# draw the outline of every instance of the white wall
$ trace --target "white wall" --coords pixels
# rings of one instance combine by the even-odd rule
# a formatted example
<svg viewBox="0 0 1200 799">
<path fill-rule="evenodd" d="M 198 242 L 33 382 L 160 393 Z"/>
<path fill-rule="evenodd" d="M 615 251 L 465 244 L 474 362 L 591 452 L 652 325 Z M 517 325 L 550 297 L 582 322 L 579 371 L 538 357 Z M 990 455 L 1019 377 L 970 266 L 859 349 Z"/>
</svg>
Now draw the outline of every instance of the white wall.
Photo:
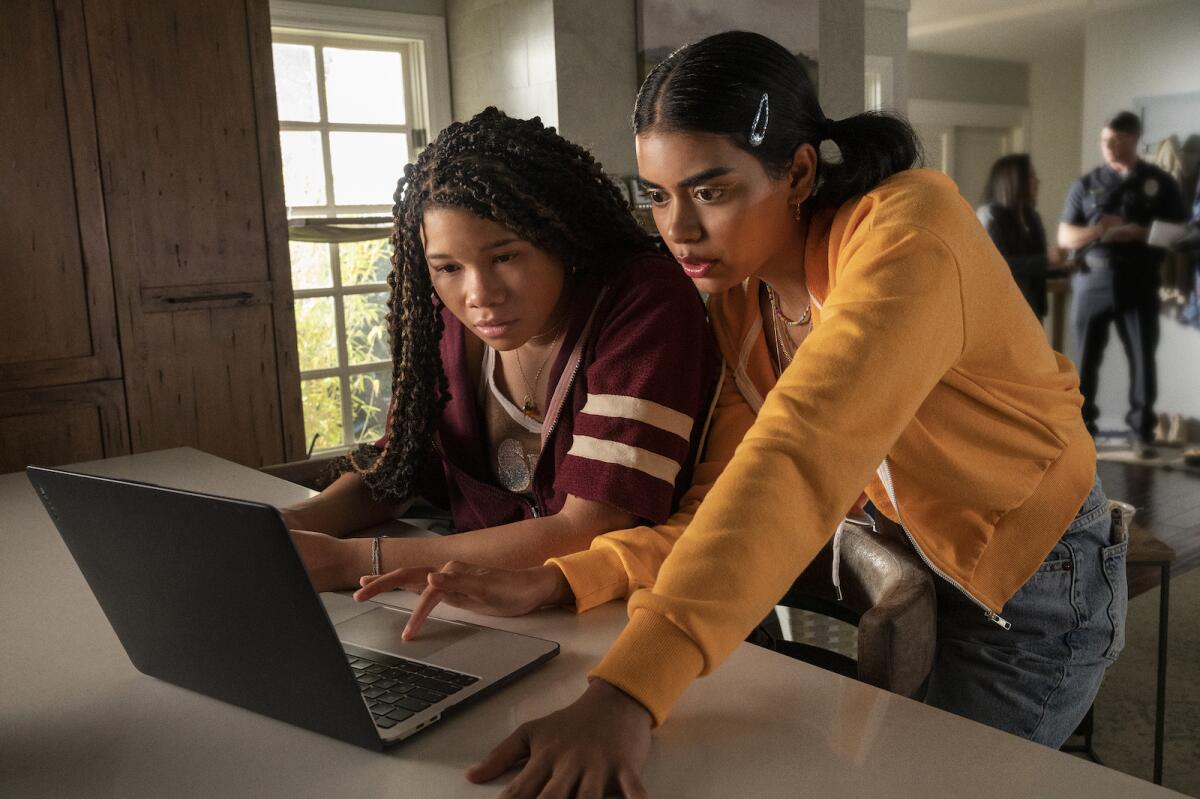
<svg viewBox="0 0 1200 799">
<path fill-rule="evenodd" d="M 632 0 L 554 0 L 554 44 L 557 69 L 557 104 L 560 133 L 568 139 L 588 149 L 611 175 L 634 175 L 636 168 L 630 120 L 640 80 L 637 71 L 637 36 L 636 3 Z"/>
<path fill-rule="evenodd" d="M 1039 210 L 1048 233 L 1052 237 L 1071 184 L 1079 177 L 1080 139 L 1083 86 L 1083 47 L 1067 47 L 1038 57 L 1030 65 L 1029 93 L 1031 129 L 1029 149 L 1034 166 L 1040 178 Z"/>
<path fill-rule="evenodd" d="M 908 65 L 909 97 L 914 99 L 995 105 L 1024 106 L 1029 104 L 1029 66 L 1021 62 L 916 51 L 910 51 Z"/>
<path fill-rule="evenodd" d="M 540 116 L 544 124 L 558 126 L 558 109 L 553 0 L 447 0 L 447 35 L 449 47 L 454 116 L 456 120 L 465 120 L 489 105 L 494 105 L 512 116 L 524 118 Z"/>
<path fill-rule="evenodd" d="M 1091 169 L 1101 162 L 1097 143 L 1103 121 L 1115 112 L 1130 107 L 1135 97 L 1195 91 L 1200 90 L 1200 5 L 1194 0 L 1182 0 L 1133 10 L 1093 15 L 1086 24 L 1080 172 Z M 1200 419 L 1200 332 L 1164 318 L 1158 355 L 1159 385 L 1158 411 L 1179 413 Z M 1102 413 L 1101 424 L 1107 428 L 1121 428 L 1127 407 L 1127 364 L 1114 334 L 1105 358 L 1098 401 Z"/>
<path fill-rule="evenodd" d="M 636 13 L 634 0 L 606 0 L 601 4 L 584 0 L 447 0 L 447 22 L 455 119 L 464 120 L 491 104 L 516 117 L 540 116 L 544 124 L 557 127 L 565 137 L 589 149 L 612 175 L 633 174 L 635 167 L 629 121 L 638 85 L 636 70 Z"/>
<path fill-rule="evenodd" d="M 971 205 L 978 205 L 985 177 L 998 152 L 1020 152 L 1029 149 L 1027 133 L 1030 127 L 1029 90 L 1029 65 L 1020 62 L 917 51 L 910 51 L 908 65 L 909 117 L 921 141 L 927 167 L 945 171 L 961 184 L 960 190 Z M 978 128 L 991 128 L 992 145 L 981 149 L 967 146 Z"/>
<path fill-rule="evenodd" d="M 818 95 L 824 113 L 831 119 L 842 119 L 864 111 L 865 47 L 865 8 L 862 0 L 820 0 L 819 15 Z"/>
<path fill-rule="evenodd" d="M 1178 0 L 1133 10 L 1094 15 L 1087 20 L 1085 42 L 1085 75 L 1082 135 L 1082 168 L 1089 169 L 1101 163 L 1097 143 L 1103 121 L 1114 113 L 1129 107 L 1136 96 L 1200 91 L 1200 4 L 1193 0 Z"/>
<path fill-rule="evenodd" d="M 892 97 L 888 107 L 902 114 L 907 114 L 909 94 L 908 44 L 907 28 L 908 24 L 908 12 L 904 10 L 877 7 L 867 3 L 865 15 L 865 52 L 868 57 L 873 56 L 890 59 L 892 68 Z"/>
<path fill-rule="evenodd" d="M 1080 139 L 1083 86 L 1083 51 L 1081 47 L 1067 47 L 1047 53 L 1029 63 L 948 55 L 914 51 L 911 55 L 909 71 L 909 95 L 912 100 L 1028 108 L 1028 138 L 1022 147 L 1030 153 L 1041 182 L 1039 209 L 1048 230 L 1052 232 L 1070 186 L 1079 177 Z M 932 164 L 936 164 L 933 152 L 927 152 Z M 924 108 L 926 104 L 918 101 L 916 108 Z"/>
<path fill-rule="evenodd" d="M 829 0 L 640 0 L 641 15 L 640 46 L 652 59 L 650 66 L 683 44 L 720 32 L 730 30 L 744 30 L 768 36 L 792 52 L 815 58 L 818 52 L 818 5 Z"/>
<path fill-rule="evenodd" d="M 446 0 L 311 0 L 322 5 L 327 5 L 381 11 L 387 11 L 445 17 L 446 13 Z"/>
<path fill-rule="evenodd" d="M 1030 153 L 1041 181 L 1039 210 L 1049 231 L 1054 227 L 1071 184 L 1078 176 L 1080 118 L 1082 113 L 1083 75 L 1083 50 L 1069 45 L 1028 63 L 914 51 L 910 55 L 908 74 L 909 96 L 912 100 L 978 106 L 1008 107 L 1014 110 L 1028 108 L 1028 138 L 1021 147 Z M 936 165 L 935 154 L 926 142 L 930 165 Z M 919 101 L 914 107 L 918 111 L 928 105 Z"/>
</svg>

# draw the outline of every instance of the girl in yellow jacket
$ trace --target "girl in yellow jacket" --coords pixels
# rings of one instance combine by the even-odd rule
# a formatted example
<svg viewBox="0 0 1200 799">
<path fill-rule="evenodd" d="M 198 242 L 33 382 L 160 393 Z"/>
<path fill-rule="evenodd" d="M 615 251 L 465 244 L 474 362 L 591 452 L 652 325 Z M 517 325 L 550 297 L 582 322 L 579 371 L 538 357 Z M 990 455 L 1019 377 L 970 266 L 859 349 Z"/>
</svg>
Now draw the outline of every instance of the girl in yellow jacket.
<svg viewBox="0 0 1200 799">
<path fill-rule="evenodd" d="M 904 528 L 910 543 L 937 576 L 939 642 L 927 702 L 1053 747 L 1061 744 L 1089 708 L 1105 669 L 1123 648 L 1125 543 L 1114 540 L 1106 500 L 1095 478 L 1095 448 L 1081 418 L 1077 375 L 1068 361 L 1053 351 L 994 247 L 949 178 L 910 167 L 918 154 L 911 127 L 893 118 L 867 113 L 836 122 L 826 118 L 799 62 L 783 48 L 762 36 L 734 31 L 681 48 L 656 67 L 641 87 L 634 115 L 639 170 L 664 240 L 698 288 L 711 294 L 710 310 L 728 366 L 718 417 L 749 428 L 723 471 L 711 440 L 707 465 L 698 471 L 686 528 L 671 547 L 672 526 L 613 534 L 551 568 L 570 577 L 575 559 L 595 562 L 569 584 L 580 604 L 631 589 L 628 625 L 573 706 L 524 726 L 467 775 L 480 782 L 528 760 L 506 795 L 535 796 L 544 784 L 605 784 L 612 790 L 638 796 L 651 725 L 661 723 L 687 684 L 716 667 L 763 617 L 825 543 L 863 488 L 877 509 Z M 428 577 L 431 589 L 471 608 L 473 578 L 505 584 L 506 575 L 457 565 Z M 842 151 L 840 163 L 822 162 L 817 147 L 829 139 Z M 395 574 L 363 589 L 363 597 L 405 581 Z"/>
</svg>

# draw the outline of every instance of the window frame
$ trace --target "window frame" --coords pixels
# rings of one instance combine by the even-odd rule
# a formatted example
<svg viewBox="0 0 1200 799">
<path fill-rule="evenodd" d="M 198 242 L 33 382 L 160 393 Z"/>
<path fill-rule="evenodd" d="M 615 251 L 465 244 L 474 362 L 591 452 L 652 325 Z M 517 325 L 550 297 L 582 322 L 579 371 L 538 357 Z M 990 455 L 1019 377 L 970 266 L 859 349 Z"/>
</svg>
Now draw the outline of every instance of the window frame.
<svg viewBox="0 0 1200 799">
<path fill-rule="evenodd" d="M 430 137 L 428 131 L 440 130 L 450 122 L 450 95 L 444 19 L 440 17 L 338 8 L 281 0 L 271 3 L 272 44 L 299 44 L 314 48 L 319 117 L 318 122 L 279 121 L 280 134 L 291 130 L 321 133 L 325 189 L 325 205 L 294 206 L 297 216 L 312 217 L 391 215 L 391 205 L 335 204 L 330 133 L 345 131 L 404 133 L 408 142 L 410 158 L 414 158 Z M 322 52 L 323 47 L 396 51 L 400 53 L 405 77 L 405 123 L 337 123 L 329 121 Z M 350 364 L 344 305 L 347 296 L 388 293 L 387 283 L 343 284 L 340 243 L 326 242 L 330 258 L 330 286 L 292 290 L 293 302 L 314 298 L 333 298 L 337 361 L 336 366 L 305 370 L 300 375 L 301 381 L 338 378 L 343 439 L 336 446 L 314 447 L 314 452 L 331 455 L 357 446 L 353 429 L 354 408 L 350 384 L 353 376 L 391 369 L 391 360 Z"/>
<path fill-rule="evenodd" d="M 366 41 L 375 40 L 409 39 L 416 44 L 408 78 L 413 90 L 412 104 L 416 114 L 407 120 L 412 128 L 422 121 L 428 138 L 452 122 L 449 64 L 445 18 L 437 16 L 337 7 L 285 0 L 273 0 L 270 4 L 272 39 L 278 34 L 311 35 L 315 32 L 341 35 Z"/>
<path fill-rule="evenodd" d="M 413 158 L 423 143 L 420 139 L 423 129 L 418 104 L 414 100 L 415 91 L 405 91 L 405 123 L 350 123 L 319 120 L 315 122 L 279 120 L 279 132 L 315 132 L 321 134 L 324 172 L 325 204 L 288 206 L 288 211 L 300 209 L 299 216 L 320 216 L 330 218 L 338 215 L 368 216 L 382 213 L 390 214 L 391 204 L 361 204 L 339 203 L 334 202 L 333 159 L 330 134 L 342 132 L 405 134 L 409 154 Z M 370 40 L 343 37 L 337 34 L 319 33 L 302 34 L 281 30 L 272 30 L 272 44 L 291 44 L 313 47 L 315 54 L 315 74 L 318 108 L 326 117 L 328 112 L 325 82 L 325 68 L 322 53 L 324 48 L 396 52 L 400 55 L 406 87 L 417 89 L 412 68 L 415 56 L 412 42 L 381 38 Z"/>
</svg>

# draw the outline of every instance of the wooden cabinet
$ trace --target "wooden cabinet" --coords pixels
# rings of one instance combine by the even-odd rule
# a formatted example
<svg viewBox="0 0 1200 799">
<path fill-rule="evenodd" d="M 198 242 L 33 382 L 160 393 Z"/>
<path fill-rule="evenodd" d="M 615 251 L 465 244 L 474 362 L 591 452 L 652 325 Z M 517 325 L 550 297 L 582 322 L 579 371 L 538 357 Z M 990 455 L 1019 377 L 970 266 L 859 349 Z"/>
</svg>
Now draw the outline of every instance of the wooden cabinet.
<svg viewBox="0 0 1200 799">
<path fill-rule="evenodd" d="M 292 460 L 303 454 L 303 431 L 266 0 L 200 4 L 178 0 L 29 0 L 6 4 L 0 38 L 0 244 L 0 473 L 37 461 L 44 465 L 187 444 L 253 466 Z"/>
<path fill-rule="evenodd" d="M 0 394 L 0 452 L 8 471 L 19 469 L 29 464 L 46 465 L 99 458 L 128 453 L 129 449 L 123 389 L 120 379 L 59 386 L 50 386 Z"/>
<path fill-rule="evenodd" d="M 0 473 L 20 468 L 27 463 L 54 463 L 129 453 L 128 421 L 120 378 L 122 373 L 97 142 L 91 79 L 81 7 L 76 3 L 24 2 L 6 5 L 4 25 L 0 25 L 0 176 L 0 360 Z"/>
</svg>

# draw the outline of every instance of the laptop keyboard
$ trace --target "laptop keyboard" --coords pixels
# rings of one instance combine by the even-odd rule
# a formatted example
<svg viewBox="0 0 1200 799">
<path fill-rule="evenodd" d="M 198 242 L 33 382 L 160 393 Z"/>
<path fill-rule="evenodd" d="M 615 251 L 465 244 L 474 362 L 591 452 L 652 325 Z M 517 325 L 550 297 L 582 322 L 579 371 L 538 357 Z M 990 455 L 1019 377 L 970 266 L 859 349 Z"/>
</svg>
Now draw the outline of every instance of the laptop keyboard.
<svg viewBox="0 0 1200 799">
<path fill-rule="evenodd" d="M 347 658 L 377 726 L 382 729 L 389 729 L 397 724 L 477 682 L 479 678 L 417 662 L 389 656 L 385 661 L 348 653 Z"/>
</svg>

